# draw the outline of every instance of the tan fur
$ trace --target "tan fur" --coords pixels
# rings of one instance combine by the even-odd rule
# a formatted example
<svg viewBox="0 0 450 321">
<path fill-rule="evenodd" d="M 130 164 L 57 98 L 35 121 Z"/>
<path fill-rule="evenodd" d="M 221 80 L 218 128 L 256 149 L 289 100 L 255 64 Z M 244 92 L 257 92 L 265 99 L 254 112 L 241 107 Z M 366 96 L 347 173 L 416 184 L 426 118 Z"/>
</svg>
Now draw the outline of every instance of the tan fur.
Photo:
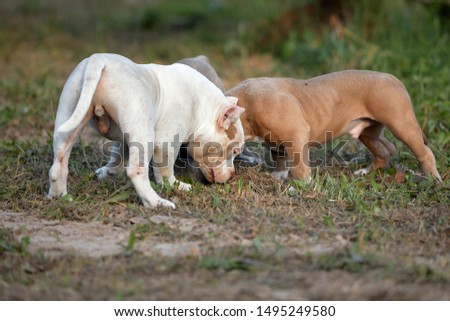
<svg viewBox="0 0 450 321">
<path fill-rule="evenodd" d="M 208 58 L 203 55 L 196 56 L 198 57 L 185 58 L 177 62 L 187 65 L 196 70 L 202 74 L 212 82 L 223 92 L 225 92 L 225 88 L 222 81 L 218 76 L 215 70 L 211 65 Z"/>
<path fill-rule="evenodd" d="M 429 148 L 425 146 L 426 140 L 416 119 L 409 96 L 403 84 L 394 76 L 384 73 L 369 71 L 348 70 L 324 75 L 305 80 L 286 78 L 256 78 L 247 80 L 228 91 L 226 95 L 231 95 L 239 98 L 239 105 L 246 109 L 241 118 L 246 138 L 261 137 L 269 142 L 283 145 L 290 161 L 300 157 L 303 162 L 294 162 L 295 166 L 290 169 L 293 178 L 309 179 L 308 156 L 308 147 L 314 144 L 326 142 L 330 137 L 335 138 L 349 132 L 360 140 L 374 155 L 374 161 L 367 170 L 388 166 L 390 158 L 395 151 L 394 147 L 383 135 L 384 126 L 388 127 L 394 135 L 408 146 L 419 160 L 425 173 L 431 174 L 441 181 L 440 176 L 436 168 L 434 156 Z"/>
<path fill-rule="evenodd" d="M 227 135 L 230 140 L 234 140 L 238 134 L 238 132 L 236 126 L 233 124 L 231 124 L 228 129 L 228 130 L 225 131 Z"/>
</svg>

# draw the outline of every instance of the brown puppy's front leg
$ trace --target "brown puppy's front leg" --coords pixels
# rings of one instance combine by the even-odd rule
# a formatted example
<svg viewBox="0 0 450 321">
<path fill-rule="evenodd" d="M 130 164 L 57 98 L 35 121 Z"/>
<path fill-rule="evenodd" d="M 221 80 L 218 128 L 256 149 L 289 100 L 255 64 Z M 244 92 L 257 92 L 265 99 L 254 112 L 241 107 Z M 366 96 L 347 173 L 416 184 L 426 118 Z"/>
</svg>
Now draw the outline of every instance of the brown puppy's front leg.
<svg viewBox="0 0 450 321">
<path fill-rule="evenodd" d="M 291 146 L 285 146 L 286 151 L 289 158 L 289 166 L 292 178 L 295 179 L 300 179 L 309 182 L 311 181 L 310 169 L 309 164 L 309 152 L 308 139 L 300 139 L 291 143 Z"/>
</svg>

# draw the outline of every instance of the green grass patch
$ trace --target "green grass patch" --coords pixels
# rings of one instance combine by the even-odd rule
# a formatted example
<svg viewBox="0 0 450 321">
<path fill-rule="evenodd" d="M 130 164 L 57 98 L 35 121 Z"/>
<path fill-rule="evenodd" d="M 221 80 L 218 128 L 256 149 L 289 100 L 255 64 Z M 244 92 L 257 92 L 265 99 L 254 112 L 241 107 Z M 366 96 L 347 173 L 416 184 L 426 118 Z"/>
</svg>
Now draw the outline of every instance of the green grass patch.
<svg viewBox="0 0 450 321">
<path fill-rule="evenodd" d="M 449 199 L 450 129 L 449 42 L 448 23 L 440 17 L 439 8 L 408 1 L 375 1 L 346 2 L 341 18 L 342 29 L 336 30 L 310 13 L 317 1 L 278 2 L 274 1 L 159 1 L 154 3 L 111 1 L 88 2 L 58 1 L 20 1 L 0 3 L 0 64 L 3 70 L 0 85 L 0 130 L 4 136 L 0 142 L 0 209 L 5 216 L 0 229 L 0 299 L 104 300 L 109 299 L 162 300 L 185 299 L 284 300 L 288 299 L 335 300 L 350 299 L 433 300 L 447 298 L 450 287 Z M 421 176 L 419 161 L 387 131 L 386 136 L 397 148 L 389 169 L 376 171 L 362 177 L 353 176 L 352 172 L 370 163 L 370 156 L 360 144 L 345 144 L 341 155 L 348 165 L 332 163 L 338 140 L 320 152 L 316 159 L 326 158 L 327 162 L 312 170 L 313 182 L 274 180 L 265 166 L 239 169 L 238 175 L 225 184 L 200 185 L 188 174 L 180 172 L 179 179 L 194 186 L 191 192 L 182 192 L 166 183 L 151 185 L 158 194 L 176 203 L 177 209 L 144 209 L 126 174 L 99 182 L 93 172 L 105 162 L 95 144 L 79 143 L 74 146 L 69 164 L 69 196 L 48 201 L 48 171 L 52 162 L 52 134 L 59 95 L 68 76 L 77 63 L 94 52 L 117 52 L 140 62 L 172 63 L 187 56 L 207 54 L 228 88 L 247 78 L 258 76 L 287 76 L 303 78 L 346 68 L 364 68 L 392 73 L 404 82 L 410 94 L 419 123 L 428 139 L 444 182 L 438 185 L 433 179 Z M 67 249 L 56 254 L 38 247 L 39 238 L 31 234 L 50 226 L 55 248 L 68 238 L 57 233 L 59 228 L 99 223 L 109 231 L 121 246 L 117 256 L 80 256 Z M 145 246 L 151 249 L 159 245 L 185 254 L 174 257 L 145 253 Z M 268 160 L 270 152 L 253 142 L 252 147 Z M 33 218 L 44 225 L 37 229 L 24 223 Z M 87 244 L 97 234 L 85 235 Z M 285 34 L 282 28 L 291 23 Z"/>
</svg>

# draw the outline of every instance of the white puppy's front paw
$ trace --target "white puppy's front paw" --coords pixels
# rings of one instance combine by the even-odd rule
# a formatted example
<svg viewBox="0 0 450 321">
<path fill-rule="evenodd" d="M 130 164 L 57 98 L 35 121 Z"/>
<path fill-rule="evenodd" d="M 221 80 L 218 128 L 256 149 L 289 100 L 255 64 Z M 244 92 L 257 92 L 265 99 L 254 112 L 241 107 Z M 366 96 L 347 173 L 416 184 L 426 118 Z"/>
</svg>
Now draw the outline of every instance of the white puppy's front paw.
<svg viewBox="0 0 450 321">
<path fill-rule="evenodd" d="M 179 181 L 177 181 L 178 185 L 178 189 L 184 191 L 191 191 L 192 189 L 192 185 L 190 184 Z"/>
<path fill-rule="evenodd" d="M 158 206 L 167 207 L 174 209 L 176 209 L 176 205 L 173 203 L 165 199 L 162 198 L 158 200 Z"/>
<path fill-rule="evenodd" d="M 161 206 L 162 207 L 168 207 L 174 209 L 176 208 L 176 205 L 173 203 L 165 199 L 159 197 L 156 199 L 142 199 L 142 200 L 144 207 L 149 208 L 156 208 Z"/>
</svg>

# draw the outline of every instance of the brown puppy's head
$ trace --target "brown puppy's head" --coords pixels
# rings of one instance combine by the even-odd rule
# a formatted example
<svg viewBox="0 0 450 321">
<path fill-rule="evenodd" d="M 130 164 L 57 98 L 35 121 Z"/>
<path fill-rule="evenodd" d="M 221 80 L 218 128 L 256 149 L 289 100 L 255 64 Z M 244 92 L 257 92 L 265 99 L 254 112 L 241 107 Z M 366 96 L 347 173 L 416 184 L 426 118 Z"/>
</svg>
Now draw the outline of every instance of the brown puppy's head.
<svg viewBox="0 0 450 321">
<path fill-rule="evenodd" d="M 234 158 L 242 151 L 244 143 L 244 131 L 240 120 L 240 116 L 243 112 L 244 108 L 237 106 L 237 98 L 233 97 L 228 97 L 229 103 L 221 107 L 216 117 L 216 123 L 213 129 L 205 130 L 200 130 L 197 135 L 190 140 L 188 147 L 189 154 L 198 162 L 200 170 L 209 182 L 213 182 L 224 183 L 235 174 L 235 170 L 233 162 Z"/>
</svg>

